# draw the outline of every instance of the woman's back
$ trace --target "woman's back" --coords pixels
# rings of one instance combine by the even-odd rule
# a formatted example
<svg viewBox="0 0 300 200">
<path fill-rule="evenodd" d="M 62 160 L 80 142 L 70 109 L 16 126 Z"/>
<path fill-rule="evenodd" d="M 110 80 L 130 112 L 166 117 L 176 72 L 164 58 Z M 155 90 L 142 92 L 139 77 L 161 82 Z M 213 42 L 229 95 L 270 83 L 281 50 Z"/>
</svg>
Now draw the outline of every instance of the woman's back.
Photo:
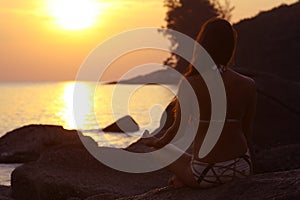
<svg viewBox="0 0 300 200">
<path fill-rule="evenodd" d="M 204 158 L 200 159 L 202 162 L 213 163 L 220 162 L 236 158 L 245 154 L 248 148 L 247 143 L 247 133 L 248 125 L 253 122 L 247 121 L 253 110 L 251 110 L 255 105 L 255 85 L 253 80 L 228 69 L 221 74 L 223 79 L 224 85 L 226 91 L 227 105 L 227 113 L 223 130 L 219 139 L 212 151 Z M 200 109 L 200 119 L 199 128 L 194 143 L 194 157 L 198 158 L 199 150 L 207 131 L 210 120 L 211 110 L 210 111 L 211 105 L 210 96 L 207 88 L 202 78 L 198 74 L 198 77 L 194 77 L 189 80 L 198 97 Z"/>
</svg>

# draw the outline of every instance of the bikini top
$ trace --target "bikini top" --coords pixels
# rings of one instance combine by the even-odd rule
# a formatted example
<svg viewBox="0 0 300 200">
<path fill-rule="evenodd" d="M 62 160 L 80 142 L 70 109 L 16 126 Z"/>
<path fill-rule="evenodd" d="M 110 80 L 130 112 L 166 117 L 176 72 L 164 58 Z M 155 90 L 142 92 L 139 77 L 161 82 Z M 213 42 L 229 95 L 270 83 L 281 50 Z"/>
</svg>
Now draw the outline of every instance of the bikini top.
<svg viewBox="0 0 300 200">
<path fill-rule="evenodd" d="M 210 122 L 217 123 L 223 123 L 228 122 L 232 123 L 233 122 L 240 122 L 240 120 L 238 119 L 226 119 L 224 120 L 199 120 L 200 123 L 212 123 Z"/>
<path fill-rule="evenodd" d="M 212 122 L 219 123 L 232 122 L 230 123 L 235 122 L 240 122 L 240 120 L 238 119 L 232 119 L 228 118 L 230 119 L 220 120 L 199 120 L 200 123 L 208 123 Z M 221 75 L 225 72 L 227 71 L 227 69 L 224 65 L 220 65 L 218 68 L 216 65 L 213 68 L 213 70 L 219 70 L 219 71 Z"/>
<path fill-rule="evenodd" d="M 227 69 L 224 65 L 219 65 L 219 66 L 218 68 L 216 64 L 213 68 L 213 70 L 219 70 L 219 71 L 221 75 L 228 70 Z"/>
</svg>

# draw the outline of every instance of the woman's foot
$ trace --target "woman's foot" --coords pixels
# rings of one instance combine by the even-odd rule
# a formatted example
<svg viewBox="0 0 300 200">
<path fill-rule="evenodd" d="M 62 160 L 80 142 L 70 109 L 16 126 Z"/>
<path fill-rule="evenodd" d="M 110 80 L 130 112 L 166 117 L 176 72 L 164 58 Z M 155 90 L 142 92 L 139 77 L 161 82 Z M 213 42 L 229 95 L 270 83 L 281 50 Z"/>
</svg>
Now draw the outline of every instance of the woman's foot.
<svg viewBox="0 0 300 200">
<path fill-rule="evenodd" d="M 176 175 L 175 175 L 171 177 L 168 182 L 169 184 L 170 185 L 174 188 L 180 188 L 185 187 L 185 184 L 180 181 L 177 177 Z"/>
</svg>

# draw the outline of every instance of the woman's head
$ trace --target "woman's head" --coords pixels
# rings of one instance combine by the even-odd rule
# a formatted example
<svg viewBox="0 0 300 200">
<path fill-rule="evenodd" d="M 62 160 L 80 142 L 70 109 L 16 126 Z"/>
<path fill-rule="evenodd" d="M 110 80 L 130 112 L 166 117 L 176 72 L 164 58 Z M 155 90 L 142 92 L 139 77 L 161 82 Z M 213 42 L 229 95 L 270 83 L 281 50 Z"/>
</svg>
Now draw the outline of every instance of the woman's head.
<svg viewBox="0 0 300 200">
<path fill-rule="evenodd" d="M 202 47 L 207 51 L 217 65 L 222 65 L 227 66 L 230 62 L 232 58 L 235 51 L 236 41 L 236 33 L 235 31 L 229 22 L 223 19 L 218 18 L 214 18 L 209 20 L 203 25 L 199 34 L 197 38 L 197 42 L 199 42 Z"/>
<path fill-rule="evenodd" d="M 232 60 L 234 56 L 236 44 L 236 40 L 237 36 L 236 32 L 229 22 L 223 19 L 217 18 L 213 18 L 204 23 L 199 33 L 197 38 L 197 42 L 206 50 L 217 65 L 220 66 L 220 65 L 227 66 Z M 185 75 L 192 75 L 195 70 L 191 69 L 192 65 L 191 64 L 189 71 Z"/>
</svg>

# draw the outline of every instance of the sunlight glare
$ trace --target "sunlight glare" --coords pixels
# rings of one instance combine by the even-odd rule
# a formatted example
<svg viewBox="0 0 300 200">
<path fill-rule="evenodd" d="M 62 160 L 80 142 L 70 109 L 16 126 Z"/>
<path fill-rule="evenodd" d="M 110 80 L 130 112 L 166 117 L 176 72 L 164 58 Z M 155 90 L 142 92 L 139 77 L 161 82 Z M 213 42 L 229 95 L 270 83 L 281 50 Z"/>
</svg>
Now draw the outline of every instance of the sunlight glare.
<svg viewBox="0 0 300 200">
<path fill-rule="evenodd" d="M 62 117 L 65 122 L 65 123 L 64 127 L 72 129 L 81 129 L 86 128 L 85 126 L 89 123 L 88 119 L 89 115 L 90 114 L 93 107 L 92 102 L 93 104 L 93 92 L 91 88 L 87 85 L 83 83 L 70 83 L 65 86 L 65 87 L 63 95 L 64 105 L 65 103 L 65 109 L 63 113 Z M 74 90 L 75 84 L 79 84 L 77 86 L 78 90 L 78 94 L 74 98 L 79 98 L 81 107 L 76 109 L 80 109 L 78 113 L 77 111 L 76 121 L 75 122 L 74 115 L 74 110 L 73 106 L 74 96 Z"/>
<path fill-rule="evenodd" d="M 97 22 L 97 18 L 103 10 L 102 4 L 99 3 L 95 0 L 49 0 L 48 3 L 47 8 L 50 14 L 61 28 L 68 30 L 80 30 L 88 28 L 92 26 Z"/>
</svg>

